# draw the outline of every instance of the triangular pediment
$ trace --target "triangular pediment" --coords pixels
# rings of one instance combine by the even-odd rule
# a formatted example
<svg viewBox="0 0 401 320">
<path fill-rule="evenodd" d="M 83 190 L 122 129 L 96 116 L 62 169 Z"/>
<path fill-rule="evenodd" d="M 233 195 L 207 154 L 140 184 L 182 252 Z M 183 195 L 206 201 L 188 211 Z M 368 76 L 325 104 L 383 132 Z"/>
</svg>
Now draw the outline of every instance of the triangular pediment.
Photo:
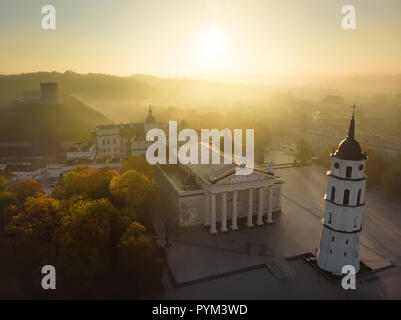
<svg viewBox="0 0 401 320">
<path fill-rule="evenodd" d="M 234 169 L 230 174 L 214 182 L 215 185 L 225 185 L 234 183 L 249 182 L 258 181 L 269 180 L 274 179 L 274 176 L 273 176 L 269 173 L 265 171 L 259 170 L 253 170 L 253 172 L 249 175 L 243 175 L 235 174 L 235 173 Z"/>
</svg>

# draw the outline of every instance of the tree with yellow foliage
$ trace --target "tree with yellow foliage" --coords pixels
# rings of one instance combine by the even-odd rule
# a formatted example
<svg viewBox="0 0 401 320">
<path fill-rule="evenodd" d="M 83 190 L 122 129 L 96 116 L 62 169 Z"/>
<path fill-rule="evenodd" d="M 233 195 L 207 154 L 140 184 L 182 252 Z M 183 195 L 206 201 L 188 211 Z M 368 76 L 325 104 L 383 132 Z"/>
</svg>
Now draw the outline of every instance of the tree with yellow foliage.
<svg viewBox="0 0 401 320">
<path fill-rule="evenodd" d="M 155 183 L 145 175 L 143 173 L 133 170 L 129 170 L 120 175 L 118 175 L 112 178 L 109 186 L 112 199 L 117 205 L 122 206 L 127 206 L 131 208 L 139 210 L 143 210 L 145 205 L 146 201 L 149 200 L 155 187 Z"/>
<path fill-rule="evenodd" d="M 121 169 L 121 173 L 123 173 L 130 170 L 135 170 L 144 174 L 149 178 L 151 179 L 155 179 L 155 170 L 154 166 L 150 165 L 144 156 L 138 156 L 133 156 L 126 160 L 122 165 Z"/>
<path fill-rule="evenodd" d="M 10 223 L 6 225 L 5 230 L 9 237 L 17 241 L 22 240 L 24 245 L 28 242 L 34 241 L 38 241 L 50 243 L 55 241 L 54 236 L 54 232 L 58 224 L 58 212 L 60 209 L 60 201 L 42 195 L 40 195 L 36 197 L 30 197 L 25 201 L 21 211 L 11 219 Z"/>
<path fill-rule="evenodd" d="M 25 200 L 29 197 L 42 196 L 44 193 L 43 189 L 41 185 L 38 181 L 33 179 L 28 179 L 30 180 L 22 180 L 18 181 L 13 184 L 12 183 L 11 190 L 16 194 L 18 201 L 19 199 L 20 204 L 23 204 Z"/>
<path fill-rule="evenodd" d="M 113 177 L 118 175 L 118 172 L 110 167 L 99 169 L 90 168 L 86 166 L 79 166 L 73 170 L 66 173 L 57 187 L 53 190 L 52 196 L 58 199 L 67 199 L 75 195 L 80 195 L 90 199 L 97 199 L 109 197 L 109 187 L 110 181 Z"/>
</svg>

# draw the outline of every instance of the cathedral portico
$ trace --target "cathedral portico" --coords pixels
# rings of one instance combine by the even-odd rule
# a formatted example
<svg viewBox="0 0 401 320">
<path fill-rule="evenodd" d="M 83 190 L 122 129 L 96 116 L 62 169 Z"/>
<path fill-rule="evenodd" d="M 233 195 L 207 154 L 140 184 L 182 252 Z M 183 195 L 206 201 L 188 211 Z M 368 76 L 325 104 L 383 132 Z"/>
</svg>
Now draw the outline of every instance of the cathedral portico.
<svg viewBox="0 0 401 320">
<path fill-rule="evenodd" d="M 270 184 L 265 180 L 260 180 L 256 183 L 251 183 L 245 180 L 241 183 L 230 184 L 224 183 L 220 185 L 215 185 L 207 187 L 207 193 L 210 198 L 210 209 L 205 211 L 206 216 L 204 220 L 205 225 L 210 225 L 210 233 L 214 234 L 218 233 L 217 223 L 220 222 L 220 231 L 225 232 L 229 231 L 228 226 L 228 221 L 231 220 L 231 230 L 238 230 L 238 218 L 242 217 L 246 218 L 246 227 L 251 228 L 256 225 L 261 226 L 266 223 L 270 224 L 273 223 L 272 215 L 273 211 L 279 211 L 281 208 L 281 183 L 278 184 L 274 183 Z"/>
</svg>

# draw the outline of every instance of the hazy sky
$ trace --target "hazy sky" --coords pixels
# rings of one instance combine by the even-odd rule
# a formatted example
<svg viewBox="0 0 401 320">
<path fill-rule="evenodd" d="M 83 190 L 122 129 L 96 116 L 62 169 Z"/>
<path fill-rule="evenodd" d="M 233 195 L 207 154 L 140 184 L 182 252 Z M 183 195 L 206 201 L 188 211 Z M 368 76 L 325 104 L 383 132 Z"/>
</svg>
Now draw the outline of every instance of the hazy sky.
<svg viewBox="0 0 401 320">
<path fill-rule="evenodd" d="M 54 71 L 98 72 L 125 75 L 140 73 L 169 76 L 199 77 L 213 79 L 272 79 L 281 77 L 306 78 L 318 76 L 338 76 L 360 74 L 401 74 L 401 0 L 207 0 L 0 0 L 0 74 L 39 71 Z M 46 31 L 41 28 L 41 7 L 46 4 L 53 4 L 57 11 L 57 30 Z M 356 6 L 357 30 L 343 30 L 341 26 L 341 9 L 346 3 Z"/>
</svg>

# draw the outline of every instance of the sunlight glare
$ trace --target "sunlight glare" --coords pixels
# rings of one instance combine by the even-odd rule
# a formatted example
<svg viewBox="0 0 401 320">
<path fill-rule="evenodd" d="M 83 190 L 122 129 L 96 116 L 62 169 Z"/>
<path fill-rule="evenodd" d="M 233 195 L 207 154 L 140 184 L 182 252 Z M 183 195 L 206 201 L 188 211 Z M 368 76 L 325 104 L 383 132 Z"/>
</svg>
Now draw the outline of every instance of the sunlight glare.
<svg viewBox="0 0 401 320">
<path fill-rule="evenodd" d="M 226 41 L 224 33 L 216 26 L 210 26 L 201 33 L 199 41 L 199 48 L 202 55 L 204 59 L 209 60 L 216 60 L 222 58 L 226 53 Z"/>
</svg>

